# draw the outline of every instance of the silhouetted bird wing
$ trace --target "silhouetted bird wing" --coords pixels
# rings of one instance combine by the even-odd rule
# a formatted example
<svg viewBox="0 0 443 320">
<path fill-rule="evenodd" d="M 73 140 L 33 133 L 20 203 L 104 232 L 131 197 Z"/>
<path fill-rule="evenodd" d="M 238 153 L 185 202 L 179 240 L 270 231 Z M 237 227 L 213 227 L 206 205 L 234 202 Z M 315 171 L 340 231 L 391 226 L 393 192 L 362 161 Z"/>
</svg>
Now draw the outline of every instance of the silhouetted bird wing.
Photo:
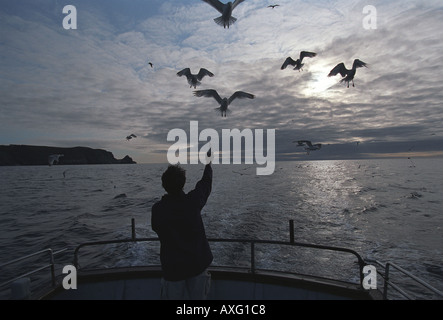
<svg viewBox="0 0 443 320">
<path fill-rule="evenodd" d="M 328 76 L 328 77 L 335 76 L 340 73 L 342 77 L 344 77 L 346 76 L 348 71 L 345 66 L 344 63 L 340 63 L 331 70 Z"/>
<path fill-rule="evenodd" d="M 200 90 L 194 91 L 194 95 L 198 97 L 212 97 L 220 104 L 222 103 L 222 99 L 219 95 L 216 90 L 212 89 L 208 89 L 204 90 Z"/>
<path fill-rule="evenodd" d="M 201 0 L 207 3 L 213 7 L 218 11 L 221 13 L 223 13 L 224 4 L 221 2 L 217 0 Z"/>
<path fill-rule="evenodd" d="M 223 11 L 225 4 L 217 0 L 201 0 L 209 4 L 213 7 L 218 11 L 223 14 Z M 232 5 L 232 10 L 239 4 L 245 0 L 235 0 Z"/>
<path fill-rule="evenodd" d="M 237 98 L 241 99 L 245 98 L 254 99 L 255 96 L 252 94 L 241 91 L 236 91 L 228 100 L 228 104 L 230 104 L 233 100 Z"/>
<path fill-rule="evenodd" d="M 295 140 L 297 141 L 293 141 L 293 143 L 297 143 L 300 147 L 301 146 L 304 144 L 304 141 L 299 141 Z"/>
<path fill-rule="evenodd" d="M 208 70 L 204 68 L 201 68 L 197 76 L 198 81 L 199 80 L 203 80 L 201 79 L 205 76 L 213 77 L 214 75 L 213 73 Z"/>
<path fill-rule="evenodd" d="M 233 9 L 239 4 L 245 0 L 235 0 L 232 6 L 232 10 Z"/>
<path fill-rule="evenodd" d="M 307 57 L 311 58 L 316 56 L 317 54 L 313 52 L 302 51 L 300 54 L 300 61 L 301 61 L 306 57 Z"/>
<path fill-rule="evenodd" d="M 353 69 L 359 68 L 362 67 L 367 67 L 367 64 L 364 62 L 358 59 L 355 59 L 353 65 Z"/>
<path fill-rule="evenodd" d="M 292 65 L 294 66 L 296 65 L 296 61 L 291 58 L 292 57 L 287 57 L 282 66 L 281 65 L 281 70 L 284 70 L 288 65 Z"/>
<path fill-rule="evenodd" d="M 187 78 L 191 76 L 191 73 L 190 68 L 186 68 L 182 70 L 177 73 L 177 76 L 182 77 L 180 76 L 184 76 L 183 75 L 187 77 Z"/>
<path fill-rule="evenodd" d="M 306 144 L 307 145 L 313 146 L 312 145 L 311 141 L 305 140 L 301 140 L 297 141 L 293 141 L 298 143 L 298 146 L 302 146 Z"/>
</svg>

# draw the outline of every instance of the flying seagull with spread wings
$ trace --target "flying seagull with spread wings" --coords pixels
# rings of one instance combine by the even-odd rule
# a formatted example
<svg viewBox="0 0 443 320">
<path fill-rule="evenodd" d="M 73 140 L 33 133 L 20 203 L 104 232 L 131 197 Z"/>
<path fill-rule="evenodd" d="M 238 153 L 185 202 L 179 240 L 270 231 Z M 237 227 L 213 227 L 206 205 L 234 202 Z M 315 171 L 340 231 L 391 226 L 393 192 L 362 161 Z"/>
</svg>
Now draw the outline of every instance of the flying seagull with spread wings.
<svg viewBox="0 0 443 320">
<path fill-rule="evenodd" d="M 192 74 L 190 70 L 190 68 L 185 68 L 177 73 L 177 76 L 181 77 L 182 76 L 186 76 L 188 83 L 189 85 L 190 83 L 190 88 L 194 87 L 195 88 L 199 85 L 201 84 L 201 80 L 206 76 L 213 77 L 214 75 L 213 73 L 208 70 L 204 68 L 200 68 L 200 69 L 198 74 Z"/>
<path fill-rule="evenodd" d="M 131 134 L 127 136 L 126 139 L 128 141 L 132 139 L 132 138 L 136 138 L 137 136 L 135 134 Z"/>
<path fill-rule="evenodd" d="M 273 9 L 278 6 L 279 6 L 279 4 L 276 4 L 272 5 L 268 5 L 268 8 L 272 8 Z"/>
<path fill-rule="evenodd" d="M 59 162 L 59 158 L 65 156 L 62 154 L 53 154 L 48 156 L 48 165 L 51 166 L 54 164 L 58 164 Z"/>
<path fill-rule="evenodd" d="M 294 66 L 294 70 L 298 70 L 300 71 L 304 65 L 302 62 L 304 58 L 308 57 L 311 58 L 316 56 L 317 54 L 313 52 L 301 51 L 299 58 L 297 60 L 293 60 L 291 57 L 287 57 L 282 66 L 281 65 L 281 70 L 282 70 L 286 69 L 288 65 L 290 65 Z"/>
<path fill-rule="evenodd" d="M 300 146 L 305 146 L 305 150 L 307 151 L 307 155 L 308 153 L 309 155 L 310 151 L 315 151 L 321 149 L 322 145 L 323 144 L 315 144 L 313 145 L 311 141 L 307 140 L 300 140 L 298 141 L 294 141 L 294 143 L 297 142 L 297 147 Z"/>
<path fill-rule="evenodd" d="M 229 109 L 228 111 L 228 106 L 232 103 L 234 99 L 238 98 L 241 99 L 246 98 L 253 99 L 256 97 L 252 94 L 241 91 L 237 91 L 228 98 L 221 98 L 217 91 L 213 89 L 208 89 L 206 90 L 200 90 L 194 91 L 194 95 L 198 97 L 213 97 L 219 104 L 221 106 L 215 109 L 220 112 L 222 117 L 226 117 L 226 114 L 231 111 Z"/>
<path fill-rule="evenodd" d="M 228 28 L 238 20 L 236 18 L 232 16 L 232 12 L 235 8 L 235 7 L 245 0 L 236 0 L 233 2 L 230 1 L 225 4 L 224 4 L 218 0 L 201 0 L 207 3 L 213 7 L 223 15 L 213 20 L 219 25 L 225 27 L 223 28 Z"/>
<path fill-rule="evenodd" d="M 328 76 L 328 77 L 335 76 L 339 74 L 343 77 L 340 82 L 340 83 L 345 82 L 347 83 L 347 87 L 349 88 L 349 84 L 351 80 L 353 84 L 353 87 L 355 87 L 354 80 L 357 68 L 366 67 L 368 67 L 366 63 L 358 59 L 354 59 L 353 66 L 351 70 L 349 70 L 346 68 L 344 63 L 341 63 L 334 67 L 330 72 Z"/>
</svg>

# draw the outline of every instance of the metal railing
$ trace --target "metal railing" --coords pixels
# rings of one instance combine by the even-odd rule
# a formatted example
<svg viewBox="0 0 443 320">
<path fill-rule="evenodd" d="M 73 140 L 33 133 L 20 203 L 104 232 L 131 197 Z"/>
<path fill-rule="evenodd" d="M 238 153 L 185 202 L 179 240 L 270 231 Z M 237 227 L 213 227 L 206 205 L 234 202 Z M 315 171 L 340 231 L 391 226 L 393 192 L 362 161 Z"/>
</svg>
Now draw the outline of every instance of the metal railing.
<svg viewBox="0 0 443 320">
<path fill-rule="evenodd" d="M 346 253 L 353 255 L 357 260 L 359 267 L 360 284 L 362 284 L 364 278 L 363 267 L 369 264 L 378 264 L 384 272 L 377 268 L 377 274 L 381 275 L 384 282 L 382 295 L 384 299 L 388 299 L 388 288 L 391 287 L 397 292 L 408 299 L 415 299 L 411 296 L 390 280 L 390 269 L 394 268 L 414 281 L 418 283 L 440 297 L 443 297 L 443 293 L 409 272 L 398 266 L 393 263 L 389 262 L 384 265 L 380 262 L 376 260 L 363 260 L 356 251 L 346 248 L 298 242 L 294 241 L 294 228 L 293 221 L 289 220 L 289 241 L 258 240 L 256 239 L 236 239 L 210 238 L 207 240 L 211 242 L 228 243 L 236 243 L 249 244 L 250 248 L 250 262 L 249 271 L 253 274 L 257 272 L 256 263 L 256 245 L 263 244 L 310 248 L 315 249 L 332 251 Z M 55 252 L 51 249 L 45 249 L 8 262 L 0 265 L 0 273 L 7 266 L 26 260 L 39 255 L 49 254 L 49 262 L 31 271 L 22 274 L 0 284 L 0 289 L 10 284 L 19 279 L 27 277 L 41 271 L 50 268 L 51 285 L 56 287 L 56 280 L 54 256 L 67 250 L 67 248 Z M 132 236 L 128 239 L 89 242 L 78 245 L 75 249 L 74 254 L 74 266 L 80 270 L 79 259 L 79 250 L 85 247 L 111 244 L 145 242 L 159 242 L 159 238 L 137 238 L 136 236 L 134 219 L 132 219 Z"/>
<path fill-rule="evenodd" d="M 363 269 L 366 264 L 360 255 L 356 251 L 346 248 L 298 242 L 294 242 L 294 231 L 293 220 L 289 220 L 289 227 L 290 237 L 289 241 L 258 240 L 254 239 L 242 239 L 208 238 L 208 242 L 229 243 L 233 243 L 250 244 L 250 267 L 249 271 L 253 274 L 256 273 L 256 261 L 255 257 L 256 247 L 257 244 L 264 244 L 284 246 L 300 247 L 332 251 L 346 253 L 354 255 L 357 260 L 359 267 L 360 284 L 362 283 L 364 276 Z M 81 248 L 92 246 L 114 244 L 140 242 L 159 242 L 159 238 L 136 238 L 134 218 L 132 219 L 132 236 L 130 239 L 126 239 L 103 241 L 99 241 L 84 243 L 77 246 L 74 252 L 74 266 L 78 269 L 80 269 L 79 258 L 79 252 Z"/>
<path fill-rule="evenodd" d="M 0 273 L 7 266 L 21 262 L 27 260 L 36 256 L 47 254 L 49 255 L 49 262 L 41 266 L 30 271 L 15 277 L 0 284 L 0 289 L 1 289 L 14 282 L 22 278 L 28 277 L 41 271 L 50 268 L 51 283 L 54 287 L 56 284 L 55 265 L 54 260 L 54 256 L 63 252 L 67 250 L 66 248 L 55 252 L 49 248 L 18 258 L 10 261 L 0 265 Z"/>
<path fill-rule="evenodd" d="M 395 269 L 405 275 L 410 279 L 419 284 L 441 298 L 443 298 L 443 292 L 435 288 L 421 279 L 412 274 L 406 270 L 395 264 L 391 262 L 388 262 L 385 264 L 377 260 L 373 260 L 367 259 L 368 262 L 377 264 L 379 266 L 385 271 L 381 272 L 377 267 L 377 272 L 382 278 L 384 282 L 383 287 L 383 299 L 388 300 L 388 290 L 390 286 L 398 293 L 409 300 L 414 300 L 414 297 L 401 288 L 399 285 L 391 281 L 390 277 L 390 273 L 391 267 Z"/>
</svg>

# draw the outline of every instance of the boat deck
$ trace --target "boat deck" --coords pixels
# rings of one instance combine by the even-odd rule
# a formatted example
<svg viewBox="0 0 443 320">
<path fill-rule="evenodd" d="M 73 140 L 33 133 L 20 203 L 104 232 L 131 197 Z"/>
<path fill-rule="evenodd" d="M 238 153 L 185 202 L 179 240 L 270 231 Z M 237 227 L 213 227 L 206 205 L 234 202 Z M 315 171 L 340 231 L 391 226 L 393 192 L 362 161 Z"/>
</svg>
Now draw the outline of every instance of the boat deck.
<svg viewBox="0 0 443 320">
<path fill-rule="evenodd" d="M 253 274 L 247 269 L 214 267 L 209 270 L 211 274 L 211 287 L 208 300 L 348 300 L 373 299 L 377 296 L 355 284 L 316 277 L 268 271 L 257 271 Z M 79 273 L 78 278 L 77 289 L 65 290 L 61 285 L 41 295 L 39 299 L 72 300 L 160 300 L 160 283 L 161 271 L 159 267 L 131 267 L 113 269 L 95 270 Z"/>
</svg>

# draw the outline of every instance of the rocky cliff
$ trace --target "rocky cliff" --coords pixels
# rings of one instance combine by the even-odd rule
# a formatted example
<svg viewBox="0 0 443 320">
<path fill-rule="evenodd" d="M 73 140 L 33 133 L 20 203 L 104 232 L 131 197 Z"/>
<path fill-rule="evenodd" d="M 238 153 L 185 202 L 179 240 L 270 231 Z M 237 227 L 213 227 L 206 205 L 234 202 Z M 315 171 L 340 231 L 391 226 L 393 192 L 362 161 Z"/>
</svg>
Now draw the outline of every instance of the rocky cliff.
<svg viewBox="0 0 443 320">
<path fill-rule="evenodd" d="M 1 146 L 0 144 L 0 166 L 27 165 L 51 165 L 50 160 L 49 161 L 51 155 L 63 155 L 51 164 L 64 165 L 99 164 L 134 164 L 136 163 L 131 157 L 126 156 L 122 159 L 115 159 L 113 154 L 108 151 L 100 149 L 94 149 L 86 147 L 60 148 L 62 147 L 33 146 L 25 145 L 17 145 Z"/>
</svg>

